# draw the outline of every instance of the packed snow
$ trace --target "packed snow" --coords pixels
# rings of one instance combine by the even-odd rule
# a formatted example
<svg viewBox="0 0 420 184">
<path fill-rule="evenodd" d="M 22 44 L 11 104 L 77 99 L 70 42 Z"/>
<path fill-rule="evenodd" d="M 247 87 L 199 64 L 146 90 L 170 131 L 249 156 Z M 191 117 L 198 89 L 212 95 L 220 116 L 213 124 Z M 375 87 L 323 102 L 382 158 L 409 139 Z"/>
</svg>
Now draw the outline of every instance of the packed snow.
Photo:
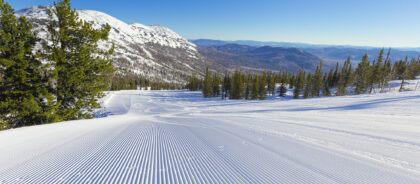
<svg viewBox="0 0 420 184">
<path fill-rule="evenodd" d="M 120 91 L 109 93 L 103 100 L 104 108 L 97 111 L 99 118 L 12 129 L 0 132 L 0 183 L 211 183 L 420 183 L 420 91 L 411 91 L 399 93 L 394 91 L 369 95 L 318 98 L 303 100 L 294 100 L 277 97 L 271 97 L 264 101 L 226 101 L 214 98 L 205 100 L 199 92 L 177 91 Z"/>
</svg>

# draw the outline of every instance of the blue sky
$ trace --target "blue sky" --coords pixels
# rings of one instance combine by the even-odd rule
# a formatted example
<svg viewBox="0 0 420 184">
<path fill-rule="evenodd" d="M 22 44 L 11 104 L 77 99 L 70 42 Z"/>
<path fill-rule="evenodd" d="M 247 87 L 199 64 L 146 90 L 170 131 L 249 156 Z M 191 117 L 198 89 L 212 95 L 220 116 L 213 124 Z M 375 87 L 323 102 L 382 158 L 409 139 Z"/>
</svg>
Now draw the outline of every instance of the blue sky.
<svg viewBox="0 0 420 184">
<path fill-rule="evenodd" d="M 72 6 L 77 9 L 90 9 L 104 12 L 128 23 L 137 22 L 148 25 L 153 25 L 157 24 L 166 26 L 185 37 L 191 39 L 203 38 L 227 40 L 248 40 L 297 42 L 319 44 L 350 45 L 389 47 L 420 47 L 420 0 L 112 0 L 72 0 Z M 53 5 L 53 0 L 6 0 L 17 10 L 23 8 L 36 5 Z"/>
</svg>

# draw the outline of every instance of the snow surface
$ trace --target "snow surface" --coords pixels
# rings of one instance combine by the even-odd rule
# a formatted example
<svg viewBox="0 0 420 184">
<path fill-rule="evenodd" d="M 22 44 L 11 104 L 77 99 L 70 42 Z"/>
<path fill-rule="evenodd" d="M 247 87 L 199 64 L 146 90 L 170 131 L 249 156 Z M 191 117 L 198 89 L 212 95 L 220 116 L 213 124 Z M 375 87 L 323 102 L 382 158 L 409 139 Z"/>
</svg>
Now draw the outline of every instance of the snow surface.
<svg viewBox="0 0 420 184">
<path fill-rule="evenodd" d="M 223 101 L 219 99 L 203 99 L 200 92 L 176 91 L 120 91 L 110 93 L 102 100 L 105 108 L 98 111 L 98 115 L 106 117 L 89 120 L 83 120 L 20 128 L 0 132 L 0 183 L 196 183 L 405 183 L 420 183 L 420 91 L 412 91 L 400 93 L 394 92 L 371 95 L 319 98 L 303 100 L 290 100 L 274 97 L 264 101 Z"/>
</svg>

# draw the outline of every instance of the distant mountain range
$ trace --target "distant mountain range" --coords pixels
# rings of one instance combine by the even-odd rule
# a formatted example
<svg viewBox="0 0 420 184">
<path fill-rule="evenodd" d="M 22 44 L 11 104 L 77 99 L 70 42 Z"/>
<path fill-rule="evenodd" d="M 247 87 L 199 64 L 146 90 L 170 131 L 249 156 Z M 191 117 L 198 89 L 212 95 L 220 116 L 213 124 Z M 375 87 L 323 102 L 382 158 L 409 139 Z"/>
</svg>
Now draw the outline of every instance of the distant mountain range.
<svg viewBox="0 0 420 184">
<path fill-rule="evenodd" d="M 361 59 L 364 54 L 368 54 L 370 59 L 372 60 L 376 58 L 382 48 L 361 46 L 350 46 L 320 45 L 300 43 L 278 42 L 265 42 L 245 40 L 231 41 L 216 40 L 206 39 L 198 39 L 196 40 L 190 40 L 195 44 L 202 47 L 217 46 L 229 44 L 235 44 L 246 45 L 256 47 L 269 46 L 273 47 L 296 48 L 302 49 L 302 50 L 317 56 L 324 60 L 331 62 L 343 62 L 349 55 L 354 63 L 358 63 Z M 420 53 L 420 47 L 418 48 L 392 48 L 391 53 L 391 58 L 393 61 L 402 59 L 406 56 L 410 57 L 419 57 Z M 386 51 L 389 48 L 385 48 Z"/>
<path fill-rule="evenodd" d="M 233 44 L 226 44 L 224 45 L 211 45 L 198 47 L 199 53 L 213 61 L 228 68 L 235 68 L 243 71 L 258 72 L 265 70 L 279 71 L 281 69 L 285 69 L 289 71 L 298 71 L 300 67 L 311 71 L 315 70 L 321 59 L 313 54 L 306 52 L 301 49 L 276 47 L 267 46 L 257 47 L 245 45 Z M 328 62 L 324 62 L 325 69 L 335 66 L 335 63 Z"/>
</svg>

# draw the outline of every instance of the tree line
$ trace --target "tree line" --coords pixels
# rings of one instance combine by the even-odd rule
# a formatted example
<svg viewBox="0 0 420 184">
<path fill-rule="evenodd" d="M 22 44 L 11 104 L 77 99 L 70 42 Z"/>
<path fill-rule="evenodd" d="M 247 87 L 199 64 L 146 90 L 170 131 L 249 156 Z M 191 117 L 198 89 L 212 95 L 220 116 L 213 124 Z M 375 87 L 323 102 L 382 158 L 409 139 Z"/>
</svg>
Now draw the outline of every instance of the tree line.
<svg viewBox="0 0 420 184">
<path fill-rule="evenodd" d="M 203 96 L 207 98 L 212 97 L 220 97 L 223 99 L 248 99 L 252 100 L 259 99 L 264 99 L 268 96 L 278 95 L 285 98 L 287 92 L 287 88 L 293 89 L 293 98 L 297 99 L 302 98 L 309 98 L 321 96 L 332 96 L 330 95 L 342 96 L 352 94 L 356 94 L 372 93 L 375 88 L 383 92 L 389 85 L 389 81 L 394 80 L 402 80 L 398 91 L 405 91 L 405 80 L 415 79 L 416 76 L 420 75 L 420 58 L 407 58 L 392 63 L 390 58 L 391 48 L 386 55 L 384 55 L 384 49 L 382 49 L 377 58 L 370 62 L 366 53 L 360 62 L 354 70 L 349 56 L 341 68 L 337 62 L 335 69 L 331 69 L 327 72 L 323 73 L 322 62 L 318 65 L 314 73 L 305 71 L 302 67 L 296 74 L 295 72 L 281 71 L 277 73 L 269 71 L 265 71 L 260 74 L 246 74 L 236 70 L 232 75 L 226 74 L 222 76 L 216 73 L 211 74 L 206 67 L 205 76 L 203 80 L 192 74 L 189 82 L 186 87 L 191 91 L 202 90 Z"/>
<path fill-rule="evenodd" d="M 109 89 L 111 79 L 115 71 L 111 58 L 113 47 L 107 50 L 98 48 L 98 41 L 107 40 L 111 26 L 107 25 L 100 29 L 94 29 L 90 23 L 80 20 L 75 9 L 71 8 L 69 0 L 60 0 L 54 3 L 54 7 L 49 10 L 49 21 L 46 26 L 48 41 L 42 41 L 32 31 L 32 24 L 23 16 L 16 18 L 13 7 L 1 0 L 0 2 L 0 129 L 21 126 L 87 118 L 93 118 L 92 110 L 100 105 L 97 99 L 104 95 L 103 91 Z M 37 44 L 41 44 L 42 48 L 34 51 Z"/>
<path fill-rule="evenodd" d="M 146 90 L 149 86 L 151 90 L 173 90 L 182 89 L 183 87 L 184 86 L 178 84 L 165 82 L 152 81 L 144 77 L 136 75 L 132 75 L 126 74 L 127 75 L 122 75 L 116 74 L 118 75 L 113 76 L 110 88 L 111 91 L 126 90 L 137 90 L 138 88 L 142 88 Z"/>
</svg>

